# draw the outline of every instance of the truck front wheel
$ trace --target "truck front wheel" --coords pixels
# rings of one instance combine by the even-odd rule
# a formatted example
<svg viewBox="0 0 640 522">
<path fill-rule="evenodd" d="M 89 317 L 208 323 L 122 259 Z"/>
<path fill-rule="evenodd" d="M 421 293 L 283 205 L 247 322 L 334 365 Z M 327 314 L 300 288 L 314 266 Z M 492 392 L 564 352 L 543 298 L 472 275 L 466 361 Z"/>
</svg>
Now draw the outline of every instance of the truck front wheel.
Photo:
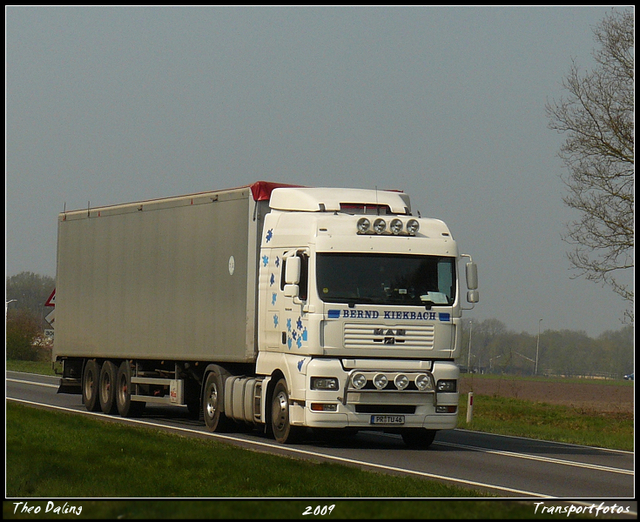
<svg viewBox="0 0 640 522">
<path fill-rule="evenodd" d="M 100 365 L 94 360 L 90 360 L 86 362 L 82 376 L 82 394 L 83 402 L 87 410 L 93 412 L 101 410 L 98 396 L 99 384 Z"/>
<path fill-rule="evenodd" d="M 299 440 L 301 433 L 301 428 L 290 424 L 289 409 L 289 397 L 287 389 L 286 380 L 283 378 L 276 383 L 272 397 L 271 410 L 271 426 L 274 437 L 278 443 L 292 443 Z"/>
</svg>

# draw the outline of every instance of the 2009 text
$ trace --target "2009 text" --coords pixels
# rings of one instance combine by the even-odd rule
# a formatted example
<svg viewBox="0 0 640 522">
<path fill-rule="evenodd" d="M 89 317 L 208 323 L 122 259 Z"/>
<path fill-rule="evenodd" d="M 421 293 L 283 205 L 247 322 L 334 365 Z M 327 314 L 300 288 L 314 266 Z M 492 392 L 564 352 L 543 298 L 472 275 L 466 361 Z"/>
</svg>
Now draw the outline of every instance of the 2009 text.
<svg viewBox="0 0 640 522">
<path fill-rule="evenodd" d="M 313 506 L 307 506 L 305 510 L 301 515 L 314 515 L 318 516 L 327 515 L 331 513 L 335 507 L 335 503 L 331 505 L 319 505 L 314 508 Z"/>
</svg>

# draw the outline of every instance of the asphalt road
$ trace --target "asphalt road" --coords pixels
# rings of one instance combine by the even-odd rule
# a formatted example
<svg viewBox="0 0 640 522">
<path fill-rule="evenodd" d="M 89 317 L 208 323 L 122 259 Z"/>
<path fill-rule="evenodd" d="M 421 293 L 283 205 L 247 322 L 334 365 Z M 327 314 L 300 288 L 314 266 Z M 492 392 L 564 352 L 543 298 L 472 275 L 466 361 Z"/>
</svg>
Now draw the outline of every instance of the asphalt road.
<svg viewBox="0 0 640 522">
<path fill-rule="evenodd" d="M 634 500 L 634 453 L 489 434 L 464 430 L 440 431 L 429 450 L 413 450 L 406 448 L 400 436 L 378 432 L 362 432 L 345 440 L 333 440 L 311 432 L 301 444 L 281 445 L 256 431 L 240 434 L 210 434 L 201 422 L 189 419 L 185 408 L 148 406 L 140 419 L 123 419 L 119 416 L 91 415 L 108 418 L 114 421 L 148 425 L 198 437 L 213 437 L 234 444 L 276 454 L 285 454 L 307 459 L 324 460 L 397 474 L 406 474 L 449 483 L 465 488 L 487 492 L 503 498 L 545 498 L 592 501 L 597 500 L 620 500 L 617 505 L 630 505 L 632 512 L 637 512 L 637 504 Z M 6 371 L 6 398 L 27 404 L 59 408 L 87 415 L 79 395 L 56 394 L 58 378 Z"/>
</svg>

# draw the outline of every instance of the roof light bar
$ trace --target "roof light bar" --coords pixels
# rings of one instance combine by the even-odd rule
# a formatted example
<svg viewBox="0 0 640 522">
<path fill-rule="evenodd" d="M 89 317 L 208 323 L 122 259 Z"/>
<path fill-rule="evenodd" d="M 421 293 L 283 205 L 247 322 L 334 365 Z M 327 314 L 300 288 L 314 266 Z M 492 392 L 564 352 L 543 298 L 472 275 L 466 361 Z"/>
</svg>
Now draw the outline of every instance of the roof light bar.
<svg viewBox="0 0 640 522">
<path fill-rule="evenodd" d="M 356 228 L 358 234 L 396 235 L 405 235 L 415 236 L 420 228 L 420 225 L 417 219 L 410 219 L 405 223 L 402 219 L 396 218 L 392 219 L 389 224 L 384 218 L 378 218 L 374 220 L 373 225 L 367 217 L 362 217 L 357 220 Z"/>
</svg>

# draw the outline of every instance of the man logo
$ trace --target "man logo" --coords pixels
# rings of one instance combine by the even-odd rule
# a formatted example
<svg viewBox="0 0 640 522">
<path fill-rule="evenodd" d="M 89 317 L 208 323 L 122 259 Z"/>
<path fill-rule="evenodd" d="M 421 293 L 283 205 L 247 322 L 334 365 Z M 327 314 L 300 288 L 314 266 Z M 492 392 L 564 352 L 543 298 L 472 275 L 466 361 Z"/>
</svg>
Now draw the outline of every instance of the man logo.
<svg viewBox="0 0 640 522">
<path fill-rule="evenodd" d="M 406 341 L 403 339 L 397 339 L 397 337 L 402 337 L 406 336 L 406 329 L 395 329 L 397 330 L 389 329 L 385 330 L 384 328 L 376 328 L 372 331 L 374 336 L 383 337 L 379 339 L 374 337 L 374 342 L 381 342 L 386 345 L 394 345 L 397 343 L 403 343 Z"/>
</svg>

